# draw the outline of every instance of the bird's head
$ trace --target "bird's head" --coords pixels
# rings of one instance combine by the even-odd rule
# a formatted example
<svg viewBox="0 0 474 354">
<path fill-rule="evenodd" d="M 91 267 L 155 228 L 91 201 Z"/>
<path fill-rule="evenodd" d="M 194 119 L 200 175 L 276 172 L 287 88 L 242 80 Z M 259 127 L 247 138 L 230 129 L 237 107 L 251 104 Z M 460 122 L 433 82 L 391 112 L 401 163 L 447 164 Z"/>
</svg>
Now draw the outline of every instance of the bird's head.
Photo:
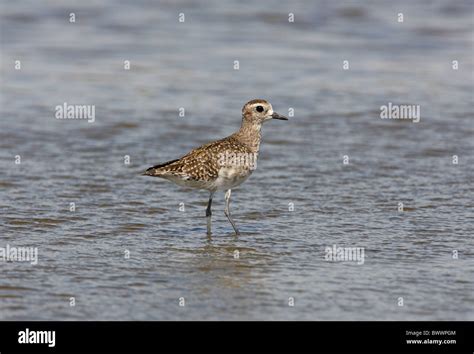
<svg viewBox="0 0 474 354">
<path fill-rule="evenodd" d="M 256 124 L 263 124 L 263 122 L 273 119 L 282 120 L 288 120 L 288 118 L 279 114 L 274 112 L 271 104 L 265 100 L 261 99 L 255 99 L 248 102 L 244 105 L 242 109 L 242 113 L 243 119 Z"/>
</svg>

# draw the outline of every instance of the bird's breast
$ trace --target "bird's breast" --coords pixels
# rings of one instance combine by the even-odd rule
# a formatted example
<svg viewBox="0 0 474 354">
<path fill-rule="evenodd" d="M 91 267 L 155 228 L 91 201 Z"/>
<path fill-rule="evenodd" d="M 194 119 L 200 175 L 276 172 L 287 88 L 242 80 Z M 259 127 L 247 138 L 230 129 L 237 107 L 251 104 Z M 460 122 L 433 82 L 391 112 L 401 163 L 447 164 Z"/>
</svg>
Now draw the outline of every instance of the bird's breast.
<svg viewBox="0 0 474 354">
<path fill-rule="evenodd" d="M 225 190 L 234 188 L 242 183 L 252 174 L 253 170 L 249 168 L 243 167 L 221 167 L 219 170 L 218 176 L 214 183 L 216 190 Z"/>
</svg>

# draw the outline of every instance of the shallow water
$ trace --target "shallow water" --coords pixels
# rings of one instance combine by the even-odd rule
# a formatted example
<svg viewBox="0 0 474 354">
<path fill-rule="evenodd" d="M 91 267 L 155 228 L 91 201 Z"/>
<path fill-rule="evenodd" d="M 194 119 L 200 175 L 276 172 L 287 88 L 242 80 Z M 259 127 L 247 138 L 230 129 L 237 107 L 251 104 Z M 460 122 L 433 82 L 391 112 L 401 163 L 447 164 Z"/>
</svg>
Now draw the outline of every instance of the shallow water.
<svg viewBox="0 0 474 354">
<path fill-rule="evenodd" d="M 38 264 L 0 261 L 0 320 L 256 320 L 474 320 L 473 159 L 473 2 L 447 1 L 358 2 L 354 1 L 244 2 L 138 2 L 87 1 L 66 3 L 25 1 L 3 2 L 1 12 L 0 247 L 38 247 Z M 241 105 L 253 98 L 267 98 L 282 115 L 293 107 L 296 113 L 288 122 L 274 121 L 265 125 L 258 169 L 246 183 L 233 191 L 232 212 L 243 235 L 236 238 L 223 213 L 223 193 L 213 200 L 213 238 L 206 237 L 205 209 L 208 193 L 182 189 L 162 180 L 138 175 L 146 167 L 180 156 L 200 144 L 231 134 L 239 127 Z M 389 103 L 421 105 L 421 122 L 379 119 L 380 106 Z M 54 119 L 55 107 L 64 103 L 96 105 L 96 121 Z M 334 246 L 364 248 L 364 263 L 326 261 L 325 248 Z M 131 70 L 123 71 L 123 60 L 131 60 Z M 69 23 L 69 12 L 76 12 L 76 24 Z M 396 22 L 398 12 L 404 12 L 404 23 Z M 13 70 L 16 59 L 21 60 L 22 70 Z M 295 13 L 295 23 L 288 23 L 288 12 Z M 343 59 L 350 62 L 350 70 L 342 70 Z M 185 107 L 186 117 L 178 117 L 178 108 Z M 185 13 L 185 23 L 178 23 L 178 13 Z M 234 60 L 239 60 L 240 70 L 233 70 Z M 453 165 L 451 156 L 458 155 L 459 163 Z M 21 164 L 15 164 L 15 155 L 21 155 Z M 450 67 L 458 59 L 459 71 Z M 124 164 L 124 155 L 130 156 L 130 164 Z M 288 298 L 294 298 L 294 306 L 288 306 Z M 405 211 L 397 211 L 401 201 Z"/>
</svg>

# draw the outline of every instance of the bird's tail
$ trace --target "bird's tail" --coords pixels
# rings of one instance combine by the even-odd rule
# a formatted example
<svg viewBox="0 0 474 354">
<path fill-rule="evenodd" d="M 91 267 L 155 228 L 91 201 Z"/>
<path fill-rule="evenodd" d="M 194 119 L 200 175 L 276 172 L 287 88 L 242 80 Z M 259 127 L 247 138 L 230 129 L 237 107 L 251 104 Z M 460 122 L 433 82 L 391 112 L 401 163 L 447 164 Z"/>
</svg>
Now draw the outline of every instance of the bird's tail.
<svg viewBox="0 0 474 354">
<path fill-rule="evenodd" d="M 157 165 L 149 168 L 142 173 L 142 175 L 151 176 L 159 176 L 166 172 L 166 169 L 163 168 L 166 167 L 175 162 L 179 160 L 177 159 L 175 160 L 169 161 L 162 164 Z"/>
</svg>

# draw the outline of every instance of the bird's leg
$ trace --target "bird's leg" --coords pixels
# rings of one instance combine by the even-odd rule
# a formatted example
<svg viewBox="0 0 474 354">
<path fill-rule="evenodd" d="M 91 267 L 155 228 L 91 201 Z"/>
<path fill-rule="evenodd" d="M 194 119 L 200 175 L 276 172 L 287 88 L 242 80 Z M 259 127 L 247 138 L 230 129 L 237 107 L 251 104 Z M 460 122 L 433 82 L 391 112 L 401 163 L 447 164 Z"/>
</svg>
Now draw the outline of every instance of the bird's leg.
<svg viewBox="0 0 474 354">
<path fill-rule="evenodd" d="M 215 192 L 210 192 L 209 200 L 208 203 L 206 211 L 207 223 L 207 233 L 210 237 L 211 233 L 211 220 L 212 212 L 211 210 L 212 200 L 214 193 Z"/>
<path fill-rule="evenodd" d="M 231 217 L 229 208 L 231 193 L 231 189 L 228 189 L 225 194 L 225 197 L 226 203 L 224 212 L 231 224 L 235 231 L 236 235 L 240 235 L 240 233 L 237 228 L 234 222 Z"/>
</svg>

